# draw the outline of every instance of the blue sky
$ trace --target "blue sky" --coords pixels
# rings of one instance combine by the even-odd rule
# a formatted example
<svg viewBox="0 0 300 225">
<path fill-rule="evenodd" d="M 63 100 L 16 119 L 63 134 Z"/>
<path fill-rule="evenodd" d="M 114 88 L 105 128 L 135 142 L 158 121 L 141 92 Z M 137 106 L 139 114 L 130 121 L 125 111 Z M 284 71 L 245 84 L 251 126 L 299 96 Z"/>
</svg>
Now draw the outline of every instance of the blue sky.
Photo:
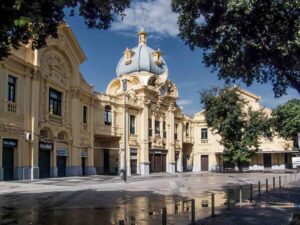
<svg viewBox="0 0 300 225">
<path fill-rule="evenodd" d="M 179 98 L 178 102 L 185 113 L 191 115 L 202 109 L 200 102 L 198 91 L 204 88 L 208 88 L 212 85 L 222 86 L 225 82 L 218 80 L 216 74 L 211 73 L 211 70 L 202 63 L 202 53 L 200 49 L 193 51 L 190 50 L 177 35 L 178 31 L 176 20 L 176 14 L 172 13 L 169 5 L 169 1 L 163 0 L 154 0 L 150 1 L 139 1 L 133 4 L 132 7 L 125 12 L 127 16 L 122 20 L 119 18 L 113 23 L 111 29 L 105 31 L 97 30 L 88 30 L 81 17 L 76 16 L 67 19 L 68 24 L 70 25 L 88 59 L 81 65 L 80 69 L 87 82 L 94 86 L 95 91 L 104 92 L 109 82 L 116 77 L 115 69 L 120 58 L 121 58 L 126 47 L 132 48 L 137 45 L 137 32 L 143 26 L 148 34 L 147 45 L 155 49 L 160 48 L 162 52 L 169 69 L 169 79 L 175 82 L 179 90 Z M 250 87 L 241 84 L 241 87 L 262 97 L 261 102 L 264 106 L 272 108 L 287 101 L 292 98 L 299 98 L 299 94 L 294 90 L 288 90 L 288 95 L 279 98 L 275 98 L 270 84 L 255 84 Z"/>
</svg>

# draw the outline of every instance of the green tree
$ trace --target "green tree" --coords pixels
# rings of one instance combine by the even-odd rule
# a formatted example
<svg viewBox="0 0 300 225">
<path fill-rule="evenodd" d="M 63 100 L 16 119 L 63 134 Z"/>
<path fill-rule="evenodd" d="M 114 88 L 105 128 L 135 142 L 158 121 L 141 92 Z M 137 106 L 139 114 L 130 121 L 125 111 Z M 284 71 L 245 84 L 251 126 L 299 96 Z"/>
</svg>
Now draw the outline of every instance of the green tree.
<svg viewBox="0 0 300 225">
<path fill-rule="evenodd" d="M 277 97 L 284 95 L 288 87 L 295 88 L 300 94 L 300 0 L 294 0 L 277 1 L 269 0 L 218 0 L 214 1 L 206 0 L 172 0 L 172 7 L 174 12 L 179 13 L 178 21 L 180 32 L 180 37 L 193 49 L 196 47 L 202 48 L 204 52 L 203 60 L 206 65 L 217 71 L 219 79 L 224 79 L 228 83 L 240 80 L 248 85 L 256 81 L 262 83 L 271 82 L 273 86 L 273 91 Z"/>
<path fill-rule="evenodd" d="M 123 15 L 124 10 L 130 6 L 130 0 L 1 0 L 0 5 L 0 61 L 9 55 L 11 48 L 18 49 L 21 43 L 26 44 L 30 43 L 31 47 L 34 49 L 38 49 L 46 45 L 46 41 L 47 37 L 57 38 L 57 26 L 63 23 L 67 11 L 70 16 L 74 16 L 77 12 L 84 20 L 88 28 L 107 29 L 111 24 L 114 15 Z"/>
<path fill-rule="evenodd" d="M 293 99 L 291 100 L 290 100 L 284 104 L 279 106 L 275 109 L 272 112 L 272 118 L 273 126 L 275 129 L 279 134 L 281 136 L 286 139 L 292 139 L 294 143 L 294 146 L 299 148 L 297 138 L 298 133 L 300 133 L 300 100 L 298 99 Z"/>
<path fill-rule="evenodd" d="M 259 138 L 264 135 L 271 137 L 270 122 L 267 116 L 262 109 L 258 111 L 253 111 L 245 99 L 240 96 L 239 91 L 240 89 L 236 87 L 226 87 L 222 89 L 218 88 L 207 89 L 200 92 L 201 98 L 201 102 L 204 106 L 205 110 L 205 117 L 207 124 L 215 133 L 220 135 L 221 139 L 220 144 L 224 145 L 224 151 L 223 160 L 237 165 L 241 172 L 243 163 L 250 161 L 252 157 L 259 148 L 260 145 Z"/>
</svg>

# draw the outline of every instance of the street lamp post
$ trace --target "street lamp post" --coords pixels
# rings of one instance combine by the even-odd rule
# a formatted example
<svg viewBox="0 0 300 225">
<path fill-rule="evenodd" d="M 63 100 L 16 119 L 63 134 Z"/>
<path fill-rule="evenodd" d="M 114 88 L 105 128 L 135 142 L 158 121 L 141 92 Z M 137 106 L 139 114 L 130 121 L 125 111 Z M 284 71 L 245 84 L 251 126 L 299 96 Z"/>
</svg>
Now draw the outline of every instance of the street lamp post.
<svg viewBox="0 0 300 225">
<path fill-rule="evenodd" d="M 127 125 L 126 106 L 127 103 L 126 102 L 127 84 L 127 80 L 128 81 L 125 77 L 122 81 L 123 85 L 124 99 L 124 133 L 123 131 L 124 135 L 124 161 L 123 178 L 125 183 L 127 180 L 127 156 L 126 158 L 127 153 L 126 149 L 127 145 Z"/>
</svg>

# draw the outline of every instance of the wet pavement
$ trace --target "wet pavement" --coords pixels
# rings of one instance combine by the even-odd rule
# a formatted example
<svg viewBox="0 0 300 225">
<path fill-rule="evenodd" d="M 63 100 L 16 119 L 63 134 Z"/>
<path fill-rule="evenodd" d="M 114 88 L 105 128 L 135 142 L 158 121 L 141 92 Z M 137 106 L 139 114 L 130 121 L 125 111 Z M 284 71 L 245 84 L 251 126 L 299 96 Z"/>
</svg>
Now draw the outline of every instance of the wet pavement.
<svg viewBox="0 0 300 225">
<path fill-rule="evenodd" d="M 290 174 L 270 173 L 220 174 L 209 173 L 199 174 L 159 175 L 147 178 L 139 177 L 130 178 L 128 183 L 124 184 L 118 177 L 100 176 L 59 178 L 31 181 L 0 182 L 0 225 L 12 224 L 53 225 L 100 225 L 119 224 L 119 220 L 127 220 L 126 224 L 137 225 L 161 224 L 162 217 L 161 212 L 163 206 L 167 208 L 168 224 L 189 224 L 191 217 L 191 198 L 195 199 L 196 221 L 210 216 L 211 210 L 211 190 L 215 193 L 216 214 L 227 208 L 226 192 L 225 188 L 229 185 L 236 188 L 238 184 L 246 185 L 252 182 L 263 181 L 267 176 L 271 181 L 272 177 L 281 175 L 287 183 L 290 178 Z M 233 205 L 240 196 L 236 190 L 233 196 L 234 200 Z M 249 197 L 245 193 L 244 199 Z"/>
</svg>

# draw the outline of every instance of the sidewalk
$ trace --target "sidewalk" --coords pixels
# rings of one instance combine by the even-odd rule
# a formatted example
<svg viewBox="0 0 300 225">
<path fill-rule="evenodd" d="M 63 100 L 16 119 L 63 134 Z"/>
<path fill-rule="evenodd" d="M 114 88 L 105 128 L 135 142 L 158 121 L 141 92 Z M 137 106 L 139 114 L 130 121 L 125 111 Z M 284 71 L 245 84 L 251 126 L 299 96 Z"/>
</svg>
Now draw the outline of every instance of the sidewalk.
<svg viewBox="0 0 300 225">
<path fill-rule="evenodd" d="M 229 225 L 289 225 L 292 220 L 293 214 L 296 213 L 300 214 L 300 180 L 291 185 L 287 188 L 274 190 L 268 193 L 264 193 L 260 196 L 256 196 L 254 199 L 253 204 L 246 204 L 241 207 L 237 206 L 233 209 L 224 209 L 214 218 L 209 217 L 199 221 L 195 224 L 200 225 L 217 225 L 215 224 Z"/>
</svg>

